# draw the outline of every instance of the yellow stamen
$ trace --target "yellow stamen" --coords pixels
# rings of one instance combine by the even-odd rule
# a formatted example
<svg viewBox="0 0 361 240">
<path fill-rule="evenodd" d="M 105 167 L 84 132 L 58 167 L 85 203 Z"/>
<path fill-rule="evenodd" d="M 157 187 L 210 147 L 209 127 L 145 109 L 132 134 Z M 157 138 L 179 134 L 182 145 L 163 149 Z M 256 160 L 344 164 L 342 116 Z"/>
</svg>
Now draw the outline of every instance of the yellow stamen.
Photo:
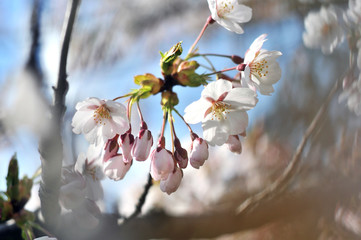
<svg viewBox="0 0 361 240">
<path fill-rule="evenodd" d="M 101 105 L 94 111 L 94 115 L 93 116 L 96 123 L 101 125 L 105 125 L 104 119 L 110 119 L 111 117 L 109 111 L 105 106 L 106 105 Z"/>
</svg>

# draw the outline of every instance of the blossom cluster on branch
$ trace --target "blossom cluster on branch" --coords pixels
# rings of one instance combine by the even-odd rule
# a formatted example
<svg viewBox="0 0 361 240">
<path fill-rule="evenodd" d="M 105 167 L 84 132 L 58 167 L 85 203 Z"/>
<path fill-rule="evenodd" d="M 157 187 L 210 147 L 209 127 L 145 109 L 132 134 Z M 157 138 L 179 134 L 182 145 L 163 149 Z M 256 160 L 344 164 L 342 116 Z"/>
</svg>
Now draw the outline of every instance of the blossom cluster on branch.
<svg viewBox="0 0 361 240">
<path fill-rule="evenodd" d="M 343 80 L 343 91 L 339 97 L 339 101 L 347 101 L 347 105 L 349 109 L 359 116 L 361 115 L 361 31 L 361 0 L 349 0 L 348 8 L 344 10 L 332 5 L 328 6 L 322 6 L 319 11 L 310 12 L 306 17 L 304 21 L 305 27 L 305 31 L 303 35 L 303 40 L 306 47 L 315 49 L 320 48 L 324 54 L 331 54 L 339 44 L 340 45 L 346 38 L 348 43 L 349 53 L 349 68 L 346 73 Z"/>
<path fill-rule="evenodd" d="M 229 30 L 240 34 L 244 32 L 240 24 L 250 21 L 253 10 L 235 0 L 208 0 L 211 15 L 185 57 L 181 57 L 183 51 L 182 42 L 175 44 L 168 52 L 161 53 L 160 66 L 162 74 L 161 78 L 150 73 L 134 76 L 134 82 L 140 87 L 122 96 L 112 99 L 100 99 L 93 96 L 76 104 L 76 112 L 72 120 L 73 132 L 77 134 L 83 134 L 90 145 L 86 154 L 80 154 L 74 166 L 64 168 L 60 199 L 63 206 L 67 209 L 71 209 L 76 216 L 88 216 L 87 227 L 97 224 L 96 216 L 100 213 L 95 202 L 103 198 L 103 193 L 100 181 L 106 177 L 117 181 L 123 179 L 134 161 L 143 161 L 150 160 L 150 173 L 154 181 L 160 181 L 160 189 L 168 194 L 175 192 L 181 183 L 183 176 L 183 169 L 187 168 L 188 164 L 197 169 L 203 165 L 209 156 L 208 145 L 228 145 L 230 151 L 237 153 L 242 152 L 241 137 L 245 137 L 248 124 L 247 111 L 254 108 L 258 102 L 257 94 L 270 95 L 274 90 L 273 86 L 281 78 L 281 70 L 276 58 L 282 55 L 280 51 L 269 51 L 262 48 L 267 35 L 263 34 L 256 39 L 242 58 L 238 54 L 228 55 L 216 53 L 202 54 L 197 46 L 207 27 L 215 22 Z M 152 130 L 148 126 L 139 103 L 156 94 L 161 94 L 161 106 L 163 113 L 161 129 L 158 139 L 154 139 Z M 187 87 L 203 87 L 200 98 L 185 108 L 185 115 L 181 114 L 176 107 L 180 101 L 177 94 L 172 88 L 177 85 Z M 189 130 L 191 141 L 190 152 L 185 149 L 177 135 L 174 123 L 175 116 L 180 118 Z M 218 71 L 210 60 L 208 66 L 201 65 L 196 58 L 221 57 L 231 60 L 233 66 Z M 133 132 L 131 122 L 133 106 L 137 109 L 140 120 L 140 129 L 138 133 Z M 190 124 L 196 124 L 201 122 L 203 130 L 202 137 L 194 132 Z M 169 125 L 171 139 L 165 139 L 165 126 Z M 166 149 L 166 141 L 170 141 L 171 149 Z M 196 71 L 200 68 L 204 68 L 203 74 Z M 228 71 L 237 71 L 233 77 Z M 125 104 L 117 102 L 125 98 Z"/>
</svg>

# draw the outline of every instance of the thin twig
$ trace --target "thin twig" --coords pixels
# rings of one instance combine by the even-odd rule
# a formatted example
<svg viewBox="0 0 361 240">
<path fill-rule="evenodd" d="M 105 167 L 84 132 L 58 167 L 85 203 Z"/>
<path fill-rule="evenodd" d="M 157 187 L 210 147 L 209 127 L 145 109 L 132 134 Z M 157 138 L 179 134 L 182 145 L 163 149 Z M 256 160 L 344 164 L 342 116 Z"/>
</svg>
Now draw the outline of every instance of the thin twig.
<svg viewBox="0 0 361 240">
<path fill-rule="evenodd" d="M 64 113 L 66 109 L 65 104 L 65 98 L 68 88 L 66 68 L 68 54 L 71 35 L 76 13 L 80 0 L 69 0 L 67 7 L 63 30 L 61 47 L 61 54 L 57 86 L 53 87 L 54 91 L 54 103 L 52 109 L 52 114 L 51 118 L 53 126 L 47 135 L 42 137 L 39 143 L 39 150 L 42 166 L 42 180 L 40 184 L 39 195 L 41 202 L 41 209 L 46 224 L 52 229 L 57 227 L 60 214 L 59 197 L 59 193 L 61 174 L 61 170 L 63 158 L 63 147 L 61 134 L 61 130 Z"/>
<path fill-rule="evenodd" d="M 288 165 L 279 178 L 278 178 L 270 185 L 266 188 L 260 192 L 250 197 L 243 202 L 236 210 L 237 214 L 244 213 L 251 210 L 261 202 L 265 200 L 268 200 L 274 197 L 284 189 L 288 186 L 288 184 L 293 178 L 299 164 L 305 146 L 308 140 L 313 133 L 323 117 L 333 97 L 337 90 L 339 85 L 339 81 L 336 81 L 334 85 L 330 91 L 326 99 L 319 109 L 317 113 L 303 136 L 291 160 Z"/>
<path fill-rule="evenodd" d="M 153 184 L 152 178 L 150 174 L 148 176 L 148 180 L 145 186 L 142 194 L 139 199 L 135 209 L 133 213 L 128 217 L 124 219 L 124 223 L 128 222 L 133 219 L 137 217 L 141 212 L 142 208 L 144 204 L 150 188 Z"/>
</svg>

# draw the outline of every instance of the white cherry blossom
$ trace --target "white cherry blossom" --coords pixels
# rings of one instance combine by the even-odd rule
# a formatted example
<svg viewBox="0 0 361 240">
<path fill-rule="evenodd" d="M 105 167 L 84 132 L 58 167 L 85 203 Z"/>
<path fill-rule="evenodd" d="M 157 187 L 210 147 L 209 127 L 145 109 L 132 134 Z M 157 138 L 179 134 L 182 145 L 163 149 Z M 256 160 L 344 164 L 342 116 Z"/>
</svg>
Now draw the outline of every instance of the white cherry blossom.
<svg viewBox="0 0 361 240">
<path fill-rule="evenodd" d="M 242 4 L 238 4 L 238 0 L 208 0 L 209 10 L 210 8 L 212 19 L 214 20 L 219 24 L 228 30 L 240 34 L 244 32 L 242 28 L 239 24 L 244 23 L 250 21 L 252 14 L 252 9 Z"/>
<path fill-rule="evenodd" d="M 303 34 L 303 41 L 306 47 L 313 48 L 320 48 L 324 54 L 328 54 L 332 53 L 334 49 L 337 45 L 343 41 L 344 37 L 344 32 L 340 24 L 339 25 L 337 14 L 335 9 L 333 6 L 327 7 L 322 6 L 320 12 L 312 12 L 307 15 L 304 21 L 305 29 L 306 30 Z"/>
<path fill-rule="evenodd" d="M 253 108 L 256 104 L 257 100 L 255 92 L 248 88 L 232 88 L 232 83 L 226 80 L 220 79 L 207 85 L 202 92 L 200 99 L 192 103 L 186 107 L 184 117 L 185 121 L 191 124 L 202 122 L 203 134 L 203 138 L 211 145 L 221 145 L 225 143 L 230 135 L 237 135 L 242 133 L 245 131 L 248 124 L 248 116 L 246 111 Z"/>
<path fill-rule="evenodd" d="M 126 110 L 125 106 L 120 103 L 110 100 L 101 100 L 97 98 L 93 97 L 80 102 L 76 106 L 76 112 L 72 120 L 73 132 L 77 134 L 83 133 L 88 141 L 91 143 L 97 143 L 101 141 L 105 142 L 109 139 L 113 138 L 117 134 L 121 135 L 126 132 L 129 128 L 129 122 L 126 116 Z"/>
<path fill-rule="evenodd" d="M 282 53 L 278 51 L 270 51 L 263 49 L 261 49 L 263 44 L 266 40 L 266 33 L 254 40 L 247 52 L 246 51 L 244 62 L 245 66 L 244 71 L 242 75 L 242 81 L 243 85 L 247 86 L 256 92 L 258 90 L 261 94 L 266 95 L 270 95 L 274 90 L 272 85 L 279 81 L 281 77 L 281 70 L 279 65 L 277 61 L 276 61 L 278 57 L 282 55 Z"/>
<path fill-rule="evenodd" d="M 361 75 L 358 80 L 353 81 L 350 85 L 351 86 L 346 87 L 340 95 L 339 98 L 339 102 L 344 101 L 345 101 L 346 99 L 348 108 L 358 116 L 361 116 Z"/>
<path fill-rule="evenodd" d="M 89 198 L 91 200 L 95 201 L 99 200 L 103 198 L 103 190 L 101 185 L 100 180 L 104 179 L 105 176 L 103 171 L 103 167 L 101 155 L 102 151 L 102 145 L 96 146 L 91 144 L 88 149 L 87 154 L 80 153 L 74 167 L 75 170 L 84 176 L 86 183 L 85 197 Z"/>
</svg>

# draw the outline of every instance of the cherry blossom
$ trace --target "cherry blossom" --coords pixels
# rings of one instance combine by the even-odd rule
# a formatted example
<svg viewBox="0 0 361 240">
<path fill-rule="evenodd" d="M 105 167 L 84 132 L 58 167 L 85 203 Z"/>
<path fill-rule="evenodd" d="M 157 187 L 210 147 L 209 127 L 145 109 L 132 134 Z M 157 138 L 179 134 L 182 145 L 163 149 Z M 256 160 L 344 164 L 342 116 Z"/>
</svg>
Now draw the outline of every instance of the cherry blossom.
<svg viewBox="0 0 361 240">
<path fill-rule="evenodd" d="M 353 81 L 350 85 L 346 87 L 339 97 L 339 102 L 346 100 L 347 100 L 347 104 L 348 108 L 356 114 L 356 115 L 361 116 L 361 75 L 358 80 Z"/>
<path fill-rule="evenodd" d="M 132 164 L 132 161 L 125 163 L 121 154 L 120 154 L 111 158 L 106 162 L 104 164 L 103 170 L 105 175 L 109 178 L 113 180 L 118 181 L 124 178 L 124 177 L 130 168 Z"/>
<path fill-rule="evenodd" d="M 322 6 L 320 12 L 312 12 L 307 15 L 304 21 L 305 28 L 306 32 L 304 32 L 303 37 L 303 41 L 306 47 L 313 48 L 320 48 L 324 54 L 328 54 L 332 53 L 334 49 L 337 45 L 343 41 L 344 37 L 344 32 L 340 24 L 339 25 L 337 14 L 335 9 L 333 6 L 327 7 Z"/>
<path fill-rule="evenodd" d="M 83 175 L 86 181 L 86 189 L 85 196 L 90 199 L 94 201 L 99 200 L 103 198 L 103 190 L 100 181 L 105 177 L 103 172 L 102 157 L 101 159 L 102 146 L 90 145 L 88 149 L 87 154 L 81 153 L 79 155 L 74 168 L 76 171 Z"/>
<path fill-rule="evenodd" d="M 252 9 L 242 4 L 239 4 L 237 0 L 208 0 L 209 10 L 210 8 L 212 19 L 214 20 L 219 24 L 228 30 L 240 34 L 244 32 L 242 28 L 239 24 L 244 23 L 250 21 L 252 14 Z"/>
<path fill-rule="evenodd" d="M 183 175 L 183 173 L 181 169 L 177 167 L 173 172 L 169 174 L 168 178 L 165 180 L 161 180 L 160 183 L 160 187 L 161 191 L 165 192 L 169 195 L 177 190 L 181 182 Z"/>
<path fill-rule="evenodd" d="M 190 154 L 189 159 L 191 166 L 197 169 L 204 164 L 205 160 L 207 160 L 209 155 L 208 146 L 207 142 L 200 138 L 195 134 L 192 136 L 193 140 L 191 144 L 191 150 Z"/>
<path fill-rule="evenodd" d="M 150 172 L 153 179 L 157 181 L 161 180 L 165 180 L 168 178 L 169 174 L 173 172 L 175 166 L 174 165 L 174 160 L 172 155 L 171 152 L 160 146 L 159 146 L 151 152 L 151 168 Z"/>
<path fill-rule="evenodd" d="M 281 70 L 279 65 L 277 61 L 276 61 L 278 57 L 282 55 L 282 53 L 278 51 L 270 51 L 261 49 L 267 35 L 263 34 L 254 40 L 247 52 L 246 51 L 244 62 L 245 66 L 243 74 L 242 83 L 250 88 L 255 91 L 258 90 L 261 94 L 266 95 L 270 95 L 274 90 L 272 85 L 279 81 L 281 77 Z"/>
<path fill-rule="evenodd" d="M 242 152 L 242 145 L 238 135 L 232 135 L 228 138 L 227 142 L 226 142 L 228 147 L 231 152 L 239 154 Z"/>
<path fill-rule="evenodd" d="M 149 156 L 151 148 L 153 144 L 153 138 L 151 133 L 152 132 L 147 129 L 147 125 L 143 122 L 140 130 L 138 135 L 135 140 L 131 151 L 131 155 L 133 156 L 135 160 L 140 161 L 145 161 Z"/>
<path fill-rule="evenodd" d="M 348 24 L 350 22 L 357 25 L 361 23 L 361 1 L 359 0 L 349 0 L 349 7 L 346 12 L 345 16 L 347 20 Z"/>
<path fill-rule="evenodd" d="M 76 112 L 72 120 L 73 132 L 77 134 L 83 133 L 88 141 L 91 143 L 97 143 L 101 141 L 106 141 L 112 138 L 117 134 L 121 135 L 126 132 L 129 128 L 129 122 L 126 116 L 126 108 L 120 103 L 110 100 L 101 100 L 97 98 L 93 97 L 80 102 L 76 106 Z"/>
<path fill-rule="evenodd" d="M 243 133 L 245 131 L 248 124 L 248 116 L 246 111 L 253 108 L 256 104 L 258 100 L 257 100 L 255 92 L 248 88 L 232 88 L 232 83 L 222 78 L 207 85 L 202 92 L 200 99 L 192 103 L 186 107 L 184 117 L 185 121 L 191 124 L 202 122 L 203 134 L 204 139 L 211 145 L 221 145 L 225 143 L 230 135 L 235 135 Z"/>
</svg>

